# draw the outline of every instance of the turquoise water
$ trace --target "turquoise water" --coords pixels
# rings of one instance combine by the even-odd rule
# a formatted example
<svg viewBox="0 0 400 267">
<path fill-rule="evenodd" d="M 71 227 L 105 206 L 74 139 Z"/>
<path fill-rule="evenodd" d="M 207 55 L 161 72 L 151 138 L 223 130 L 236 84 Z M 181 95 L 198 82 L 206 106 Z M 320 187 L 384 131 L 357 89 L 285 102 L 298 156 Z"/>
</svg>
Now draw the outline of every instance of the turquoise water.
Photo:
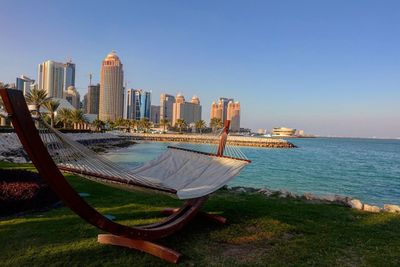
<svg viewBox="0 0 400 267">
<path fill-rule="evenodd" d="M 258 188 L 267 187 L 273 189 L 285 189 L 297 193 L 311 192 L 318 195 L 335 194 L 356 197 L 367 203 L 381 206 L 387 203 L 400 204 L 400 140 L 353 139 L 335 138 L 317 138 L 313 139 L 291 139 L 290 141 L 297 145 L 297 149 L 273 149 L 242 147 L 241 150 L 253 161 L 228 185 L 233 186 L 245 186 Z M 127 148 L 107 153 L 107 157 L 130 168 L 153 158 L 166 149 L 171 143 L 144 142 Z"/>
</svg>

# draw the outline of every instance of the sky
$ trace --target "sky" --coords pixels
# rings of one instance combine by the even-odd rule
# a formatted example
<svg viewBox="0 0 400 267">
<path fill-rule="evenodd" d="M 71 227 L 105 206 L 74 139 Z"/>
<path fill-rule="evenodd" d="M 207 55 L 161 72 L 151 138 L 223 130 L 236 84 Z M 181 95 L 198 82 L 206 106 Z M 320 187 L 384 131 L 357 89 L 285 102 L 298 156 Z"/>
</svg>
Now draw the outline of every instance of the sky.
<svg viewBox="0 0 400 267">
<path fill-rule="evenodd" d="M 111 50 L 115 50 L 124 65 L 124 74 L 129 88 L 141 88 L 152 92 L 152 104 L 159 105 L 159 95 L 163 92 L 175 95 L 180 92 L 189 101 L 193 95 L 199 96 L 203 110 L 202 118 L 208 122 L 211 103 L 221 97 L 233 98 L 241 102 L 241 126 L 256 130 L 284 126 L 303 130 L 307 133 L 328 136 L 400 138 L 400 1 L 340 0 L 295 0 L 257 1 L 253 0 L 205 1 L 118 1 L 40 1 L 0 0 L 0 81 L 15 82 L 16 77 L 22 74 L 37 80 L 37 65 L 45 60 L 66 61 L 69 57 L 76 65 L 76 85 L 82 96 L 86 93 L 89 80 L 89 73 L 93 73 L 93 81 L 98 83 L 101 62 Z"/>
</svg>

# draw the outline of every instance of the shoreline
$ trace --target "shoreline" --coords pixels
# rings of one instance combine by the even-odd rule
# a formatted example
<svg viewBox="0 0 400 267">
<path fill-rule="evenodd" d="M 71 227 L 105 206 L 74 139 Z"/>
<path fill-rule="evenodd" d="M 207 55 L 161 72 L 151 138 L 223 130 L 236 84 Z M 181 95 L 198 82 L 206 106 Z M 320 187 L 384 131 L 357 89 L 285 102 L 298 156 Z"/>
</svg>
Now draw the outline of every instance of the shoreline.
<svg viewBox="0 0 400 267">
<path fill-rule="evenodd" d="M 240 186 L 236 186 L 230 187 L 227 185 L 222 188 L 234 193 L 257 194 L 261 194 L 267 197 L 273 197 L 285 199 L 300 200 L 304 200 L 312 203 L 316 203 L 337 204 L 345 207 L 368 212 L 378 213 L 383 212 L 400 214 L 400 205 L 392 204 L 386 204 L 382 207 L 361 202 L 362 201 L 358 199 L 353 197 L 334 194 L 323 195 L 319 196 L 313 193 L 308 192 L 303 194 L 297 194 L 283 189 L 277 190 L 272 190 L 266 187 L 262 188 L 257 188 Z"/>
</svg>

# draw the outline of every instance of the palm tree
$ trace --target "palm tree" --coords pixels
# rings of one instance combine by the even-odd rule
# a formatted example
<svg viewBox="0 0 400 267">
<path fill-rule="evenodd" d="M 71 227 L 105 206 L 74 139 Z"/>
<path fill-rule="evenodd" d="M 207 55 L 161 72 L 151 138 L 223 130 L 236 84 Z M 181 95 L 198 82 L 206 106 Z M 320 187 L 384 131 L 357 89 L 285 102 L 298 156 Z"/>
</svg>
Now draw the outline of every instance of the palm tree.
<svg viewBox="0 0 400 267">
<path fill-rule="evenodd" d="M 72 114 L 71 109 L 65 108 L 61 108 L 57 113 L 57 120 L 62 123 L 63 123 L 63 128 L 65 129 L 70 122 L 71 124 L 71 116 Z"/>
<path fill-rule="evenodd" d="M 96 129 L 97 130 L 102 130 L 104 128 L 105 124 L 105 122 L 101 121 L 103 120 L 97 119 L 93 121 L 92 124 Z"/>
<path fill-rule="evenodd" d="M 131 128 L 135 129 L 135 128 L 137 129 L 139 123 L 138 121 L 133 119 L 131 120 L 128 119 L 127 122 L 128 125 L 129 123 L 129 132 Z"/>
<path fill-rule="evenodd" d="M 40 115 L 40 107 L 50 100 L 52 98 L 48 97 L 48 96 L 46 91 L 44 90 L 34 88 L 30 91 L 28 93 L 25 97 L 28 105 L 35 105 L 35 108 L 38 114 Z"/>
<path fill-rule="evenodd" d="M 187 125 L 186 121 L 183 119 L 177 119 L 176 123 L 175 121 L 175 126 L 179 128 L 179 132 L 181 133 L 182 132 L 182 128 L 186 127 Z"/>
<path fill-rule="evenodd" d="M 139 121 L 139 125 L 141 129 L 145 132 L 146 132 L 151 128 L 151 124 L 148 118 L 143 118 Z"/>
<path fill-rule="evenodd" d="M 221 129 L 223 126 L 222 120 L 219 118 L 212 118 L 210 122 L 210 126 L 213 130 L 214 132 L 217 129 Z"/>
<path fill-rule="evenodd" d="M 170 121 L 167 119 L 161 119 L 160 121 L 160 125 L 163 126 L 164 130 L 165 133 L 166 129 L 167 128 L 170 126 Z"/>
<path fill-rule="evenodd" d="M 71 111 L 71 122 L 73 123 L 74 127 L 74 129 L 79 128 L 80 128 L 81 125 L 88 122 L 84 114 L 83 110 L 79 109 L 78 109 Z"/>
<path fill-rule="evenodd" d="M 52 126 L 54 129 L 55 113 L 60 105 L 60 102 L 56 100 L 50 99 L 49 101 L 45 102 L 44 101 L 44 105 L 47 109 L 50 115 L 51 128 Z"/>
<path fill-rule="evenodd" d="M 202 130 L 206 127 L 206 122 L 204 120 L 200 120 L 196 122 L 195 125 L 196 129 L 198 129 L 200 133 L 201 134 L 202 134 Z"/>
</svg>

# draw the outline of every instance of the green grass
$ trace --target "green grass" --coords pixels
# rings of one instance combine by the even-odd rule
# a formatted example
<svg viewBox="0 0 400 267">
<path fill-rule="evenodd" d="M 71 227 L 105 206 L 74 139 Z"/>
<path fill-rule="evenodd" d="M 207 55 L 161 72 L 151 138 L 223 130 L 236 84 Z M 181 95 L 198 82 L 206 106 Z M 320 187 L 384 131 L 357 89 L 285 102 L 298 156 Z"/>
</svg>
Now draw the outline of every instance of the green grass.
<svg viewBox="0 0 400 267">
<path fill-rule="evenodd" d="M 315 204 L 303 201 L 272 198 L 267 198 L 258 194 L 237 194 L 226 191 L 220 191 L 211 196 L 203 209 L 226 216 L 230 224 L 223 227 L 197 218 L 179 233 L 158 242 L 182 253 L 181 265 L 186 266 L 400 266 L 400 216 L 393 214 L 378 214 L 362 212 L 331 204 Z M 165 266 L 166 263 L 152 256 L 132 250 L 97 243 L 96 238 L 101 231 L 86 223 L 64 206 L 47 212 L 33 213 L 23 217 L 13 217 L 0 220 L 0 266 L 7 266 L 65 266 Z M 86 199 L 102 213 L 115 215 L 118 222 L 130 225 L 146 224 L 162 218 L 159 211 L 166 207 L 177 207 L 182 203 L 166 196 L 121 191 L 87 181 L 69 174 L 68 179 L 78 192 L 86 192 L 92 195 Z M 0 163 L 0 168 L 24 168 L 33 169 L 31 165 Z"/>
</svg>

